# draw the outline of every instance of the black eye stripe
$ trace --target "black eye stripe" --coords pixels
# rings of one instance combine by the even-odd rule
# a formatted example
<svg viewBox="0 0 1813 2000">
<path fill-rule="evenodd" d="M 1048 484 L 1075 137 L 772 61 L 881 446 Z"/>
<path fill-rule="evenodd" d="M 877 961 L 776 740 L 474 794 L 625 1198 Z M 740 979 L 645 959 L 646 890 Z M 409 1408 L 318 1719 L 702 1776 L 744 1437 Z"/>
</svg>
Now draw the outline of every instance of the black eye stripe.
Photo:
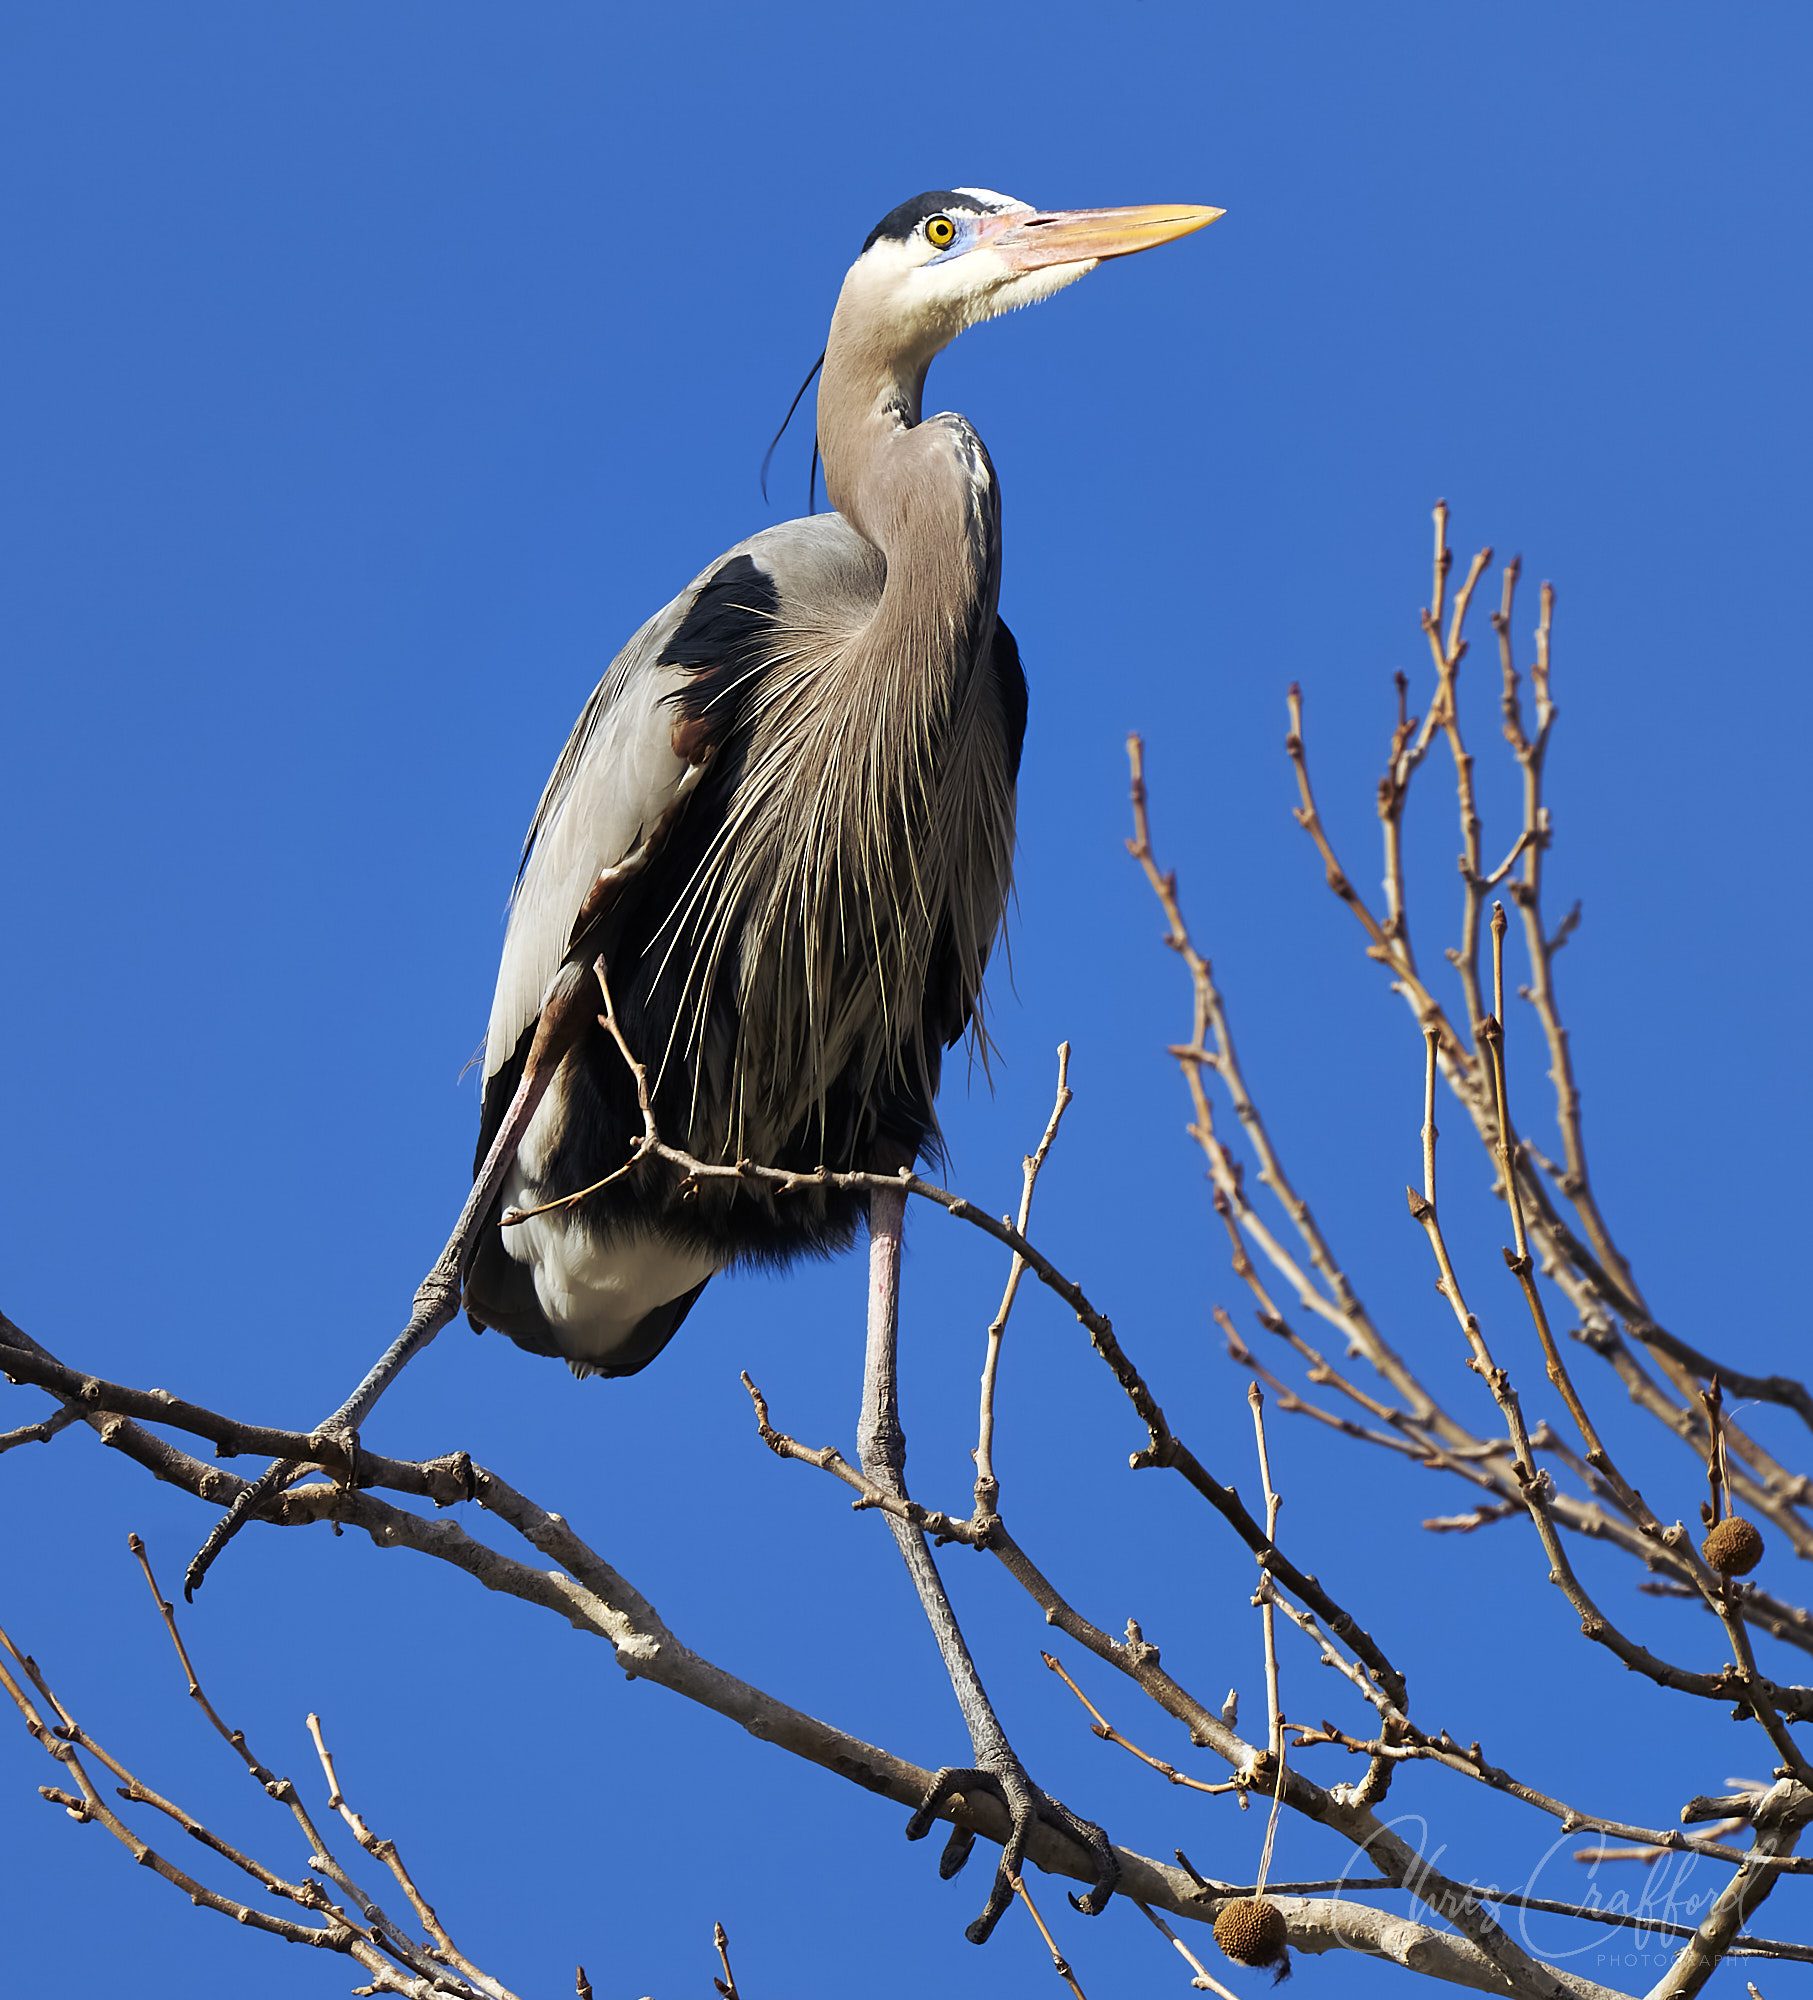
<svg viewBox="0 0 1813 2000">
<path fill-rule="evenodd" d="M 865 252 L 878 241 L 885 239 L 908 241 L 921 223 L 940 213 L 948 215 L 970 208 L 971 204 L 955 190 L 945 189 L 928 192 L 902 204 L 883 218 L 870 233 L 862 247 Z"/>
</svg>

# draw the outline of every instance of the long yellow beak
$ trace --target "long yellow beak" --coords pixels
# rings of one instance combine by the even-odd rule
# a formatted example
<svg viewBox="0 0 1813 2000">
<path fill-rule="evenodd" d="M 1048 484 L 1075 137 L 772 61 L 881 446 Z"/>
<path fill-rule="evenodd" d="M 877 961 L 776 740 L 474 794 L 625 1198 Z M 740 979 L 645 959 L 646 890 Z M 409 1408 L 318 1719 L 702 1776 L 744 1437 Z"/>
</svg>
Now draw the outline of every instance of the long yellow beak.
<svg viewBox="0 0 1813 2000">
<path fill-rule="evenodd" d="M 1146 250 L 1202 229 L 1226 213 L 1222 208 L 1176 204 L 1016 214 L 1005 217 L 999 234 L 992 233 L 984 240 L 1016 270 L 1023 271 L 1059 264 L 1089 262 Z"/>
</svg>

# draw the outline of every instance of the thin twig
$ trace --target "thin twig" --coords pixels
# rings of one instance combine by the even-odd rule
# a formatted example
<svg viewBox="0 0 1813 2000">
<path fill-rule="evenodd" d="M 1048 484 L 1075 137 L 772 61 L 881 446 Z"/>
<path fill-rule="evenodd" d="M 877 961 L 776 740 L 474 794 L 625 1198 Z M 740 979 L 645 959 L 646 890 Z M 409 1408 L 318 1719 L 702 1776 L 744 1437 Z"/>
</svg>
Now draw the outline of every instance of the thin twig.
<svg viewBox="0 0 1813 2000">
<path fill-rule="evenodd" d="M 0 1455 L 21 1445 L 48 1442 L 72 1424 L 80 1420 L 78 1412 L 66 1406 L 60 1406 L 44 1419 L 29 1423 L 0 1434 Z"/>
<path fill-rule="evenodd" d="M 1023 1877 L 1015 1874 L 1012 1884 L 1015 1893 L 1024 1904 L 1050 1956 L 1055 1971 L 1077 2000 L 1087 1999 L 1065 1955 L 1060 1951 L 1052 1934 L 1025 1885 Z"/>
<path fill-rule="evenodd" d="M 1286 1769 L 1284 1728 L 1275 1628 L 1275 1593 L 1271 1577 L 1263 1568 L 1255 1597 L 1261 1616 L 1268 1705 L 1268 1752 L 1273 1768 L 1273 1787 L 1257 1875 L 1260 1896 L 1269 1873 L 1283 1797 Z M 1248 1385 L 1248 1398 L 1255 1428 L 1257 1455 L 1266 1505 L 1267 1540 L 1275 1542 L 1280 1501 L 1271 1474 L 1264 1422 L 1264 1397 L 1257 1381 Z"/>
<path fill-rule="evenodd" d="M 1184 1959 L 1193 1974 L 1191 1982 L 1193 1988 L 1219 1995 L 1221 2000 L 1237 2000 L 1237 1996 L 1213 1977 L 1199 1959 L 1193 1954 L 1171 1926 L 1146 1905 L 1136 1902 L 1135 1906 Z"/>
<path fill-rule="evenodd" d="M 714 1925 L 714 1945 L 722 1967 L 721 1976 L 714 1976 L 714 1987 L 723 2000 L 742 2000 L 729 1958 L 727 1932 L 722 1923 L 717 1921 Z"/>
<path fill-rule="evenodd" d="M 1246 1787 L 1242 1780 L 1204 1781 L 1180 1772 L 1174 1766 L 1139 1747 L 1108 1723 L 1100 1711 L 1053 1655 L 1040 1653 L 1044 1665 L 1060 1678 L 1091 1716 L 1094 1735 L 1123 1749 L 1175 1785 L 1211 1795 L 1237 1793 L 1244 1794 Z"/>
<path fill-rule="evenodd" d="M 1026 1265 L 1024 1258 L 1014 1252 L 999 1307 L 987 1330 L 985 1358 L 981 1380 L 978 1438 L 975 1454 L 974 1520 L 979 1527 L 998 1510 L 1000 1490 L 993 1454 L 997 1381 L 1004 1336 Z M 1068 1085 L 1070 1043 L 1060 1043 L 1057 1053 L 1057 1079 L 1053 1107 L 1043 1133 L 1033 1152 L 1023 1159 L 1023 1183 L 1017 1221 L 1017 1231 L 1023 1237 L 1029 1228 L 1033 1198 L 1038 1178 L 1057 1136 L 1059 1125 L 1073 1096 Z"/>
</svg>

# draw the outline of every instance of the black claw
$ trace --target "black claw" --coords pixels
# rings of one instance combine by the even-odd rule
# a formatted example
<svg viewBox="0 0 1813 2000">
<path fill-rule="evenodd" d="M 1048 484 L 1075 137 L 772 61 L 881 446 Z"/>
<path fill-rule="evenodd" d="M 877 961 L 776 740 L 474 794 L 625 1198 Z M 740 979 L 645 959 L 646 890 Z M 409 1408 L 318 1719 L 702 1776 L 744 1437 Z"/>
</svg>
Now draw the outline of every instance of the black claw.
<svg viewBox="0 0 1813 2000">
<path fill-rule="evenodd" d="M 1097 1875 L 1090 1889 L 1080 1895 L 1067 1891 L 1068 1901 L 1082 1914 L 1095 1917 L 1104 1911 L 1118 1886 L 1121 1863 L 1102 1829 L 1084 1820 L 1059 1803 L 1052 1800 L 1057 1823 L 1095 1858 Z"/>
<path fill-rule="evenodd" d="M 1068 1896 L 1072 1905 L 1084 1915 L 1099 1915 L 1114 1894 L 1119 1878 L 1119 1862 L 1104 1832 L 1040 1790 L 1010 1755 L 999 1769 L 946 1767 L 936 1773 L 904 1830 L 910 1840 L 925 1837 L 941 1808 L 955 1795 L 985 1793 L 995 1798 L 1009 1816 L 1010 1827 L 983 1911 L 964 1931 L 969 1942 L 986 1943 L 1012 1899 L 1033 1824 L 1041 1820 L 1066 1835 L 1088 1852 L 1095 1866 L 1094 1882 L 1084 1894 Z M 968 1862 L 975 1835 L 959 1827 L 950 1835 L 940 1860 L 940 1877 L 950 1879 Z"/>
<path fill-rule="evenodd" d="M 1110 1856 L 1108 1865 L 1094 1887 L 1080 1895 L 1073 1892 L 1066 1892 L 1069 1904 L 1081 1914 L 1093 1917 L 1103 1913 L 1116 1890 L 1119 1878 L 1119 1862 Z"/>
</svg>

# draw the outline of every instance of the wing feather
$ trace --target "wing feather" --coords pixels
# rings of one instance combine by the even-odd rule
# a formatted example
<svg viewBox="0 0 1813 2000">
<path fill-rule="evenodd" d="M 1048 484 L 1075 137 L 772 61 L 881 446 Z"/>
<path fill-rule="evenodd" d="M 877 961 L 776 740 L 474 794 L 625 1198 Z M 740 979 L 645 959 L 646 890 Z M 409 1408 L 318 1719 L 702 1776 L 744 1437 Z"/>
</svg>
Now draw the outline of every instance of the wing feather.
<svg viewBox="0 0 1813 2000">
<path fill-rule="evenodd" d="M 724 564 L 746 554 L 772 582 L 779 598 L 810 601 L 834 584 L 831 595 L 879 594 L 880 558 L 837 515 L 823 515 L 777 525 L 745 540 L 709 566 L 629 640 L 592 693 L 546 784 L 529 829 L 520 861 L 486 1039 L 484 1073 L 487 1086 L 511 1061 L 568 949 L 576 916 L 600 873 L 624 860 L 671 803 L 688 767 L 672 743 L 679 696 L 711 670 L 707 660 L 666 657 L 702 594 Z"/>
<path fill-rule="evenodd" d="M 574 728 L 537 806 L 519 867 L 486 1039 L 484 1071 L 487 1083 L 510 1061 L 564 957 L 580 907 L 598 875 L 627 856 L 674 796 L 687 767 L 673 749 L 670 699 L 686 682 L 684 670 L 659 665 L 660 649 L 683 617 L 689 591 L 641 629 L 614 661 Z"/>
</svg>

